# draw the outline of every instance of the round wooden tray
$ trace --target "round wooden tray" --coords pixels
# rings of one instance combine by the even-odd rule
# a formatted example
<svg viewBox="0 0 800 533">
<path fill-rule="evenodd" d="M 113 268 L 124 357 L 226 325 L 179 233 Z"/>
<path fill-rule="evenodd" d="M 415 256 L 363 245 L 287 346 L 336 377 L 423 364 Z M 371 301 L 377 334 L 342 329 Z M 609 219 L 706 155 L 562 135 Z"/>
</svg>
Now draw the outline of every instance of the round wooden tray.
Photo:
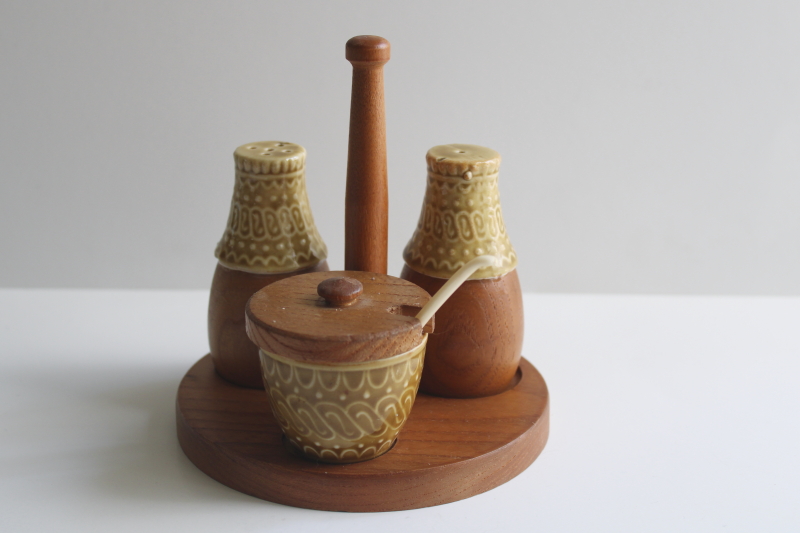
<svg viewBox="0 0 800 533">
<path fill-rule="evenodd" d="M 364 512 L 405 510 L 453 502 L 487 491 L 508 481 L 526 469 L 545 447 L 549 428 L 549 400 L 547 387 L 541 375 L 527 360 L 522 359 L 515 386 L 496 396 L 474 399 L 448 399 L 419 394 L 409 418 L 393 448 L 383 456 L 366 462 L 344 465 L 318 463 L 304 459 L 284 444 L 281 431 L 272 414 L 265 391 L 243 388 L 230 384 L 215 373 L 211 359 L 207 354 L 187 372 L 179 387 L 176 404 L 178 438 L 183 451 L 198 468 L 216 480 L 234 489 L 265 500 L 293 506 L 320 510 Z"/>
</svg>

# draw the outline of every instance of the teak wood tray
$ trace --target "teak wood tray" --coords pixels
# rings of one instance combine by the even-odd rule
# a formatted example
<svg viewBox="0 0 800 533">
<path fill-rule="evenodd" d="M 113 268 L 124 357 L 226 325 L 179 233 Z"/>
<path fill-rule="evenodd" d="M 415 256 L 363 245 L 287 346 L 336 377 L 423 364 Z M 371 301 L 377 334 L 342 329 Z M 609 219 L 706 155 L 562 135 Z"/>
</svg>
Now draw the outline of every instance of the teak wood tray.
<svg viewBox="0 0 800 533">
<path fill-rule="evenodd" d="M 406 510 L 449 503 L 476 495 L 505 483 L 526 469 L 544 448 L 549 432 L 549 397 L 546 384 L 536 368 L 523 358 L 513 388 L 495 396 L 472 399 L 448 399 L 419 394 L 406 424 L 393 448 L 383 456 L 361 463 L 338 465 L 314 462 L 300 456 L 284 443 L 281 430 L 271 413 L 266 392 L 232 385 L 216 374 L 210 356 L 204 356 L 188 371 L 180 384 L 176 402 L 178 439 L 185 454 L 201 470 L 218 481 L 238 491 L 269 501 L 304 508 L 334 511 L 367 512 Z"/>
</svg>

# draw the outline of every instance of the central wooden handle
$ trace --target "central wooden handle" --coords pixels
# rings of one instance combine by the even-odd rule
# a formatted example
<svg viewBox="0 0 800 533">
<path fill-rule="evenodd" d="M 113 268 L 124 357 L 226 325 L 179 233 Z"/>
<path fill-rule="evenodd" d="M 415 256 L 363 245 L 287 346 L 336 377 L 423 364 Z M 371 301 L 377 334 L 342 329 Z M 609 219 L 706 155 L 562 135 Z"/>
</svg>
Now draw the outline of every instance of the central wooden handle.
<svg viewBox="0 0 800 533">
<path fill-rule="evenodd" d="M 353 64 L 353 72 L 346 193 L 345 218 L 345 269 L 387 274 L 388 220 L 388 196 L 383 65 L 390 59 L 390 44 L 385 38 L 374 36 L 356 36 L 346 43 L 346 58 Z"/>
</svg>

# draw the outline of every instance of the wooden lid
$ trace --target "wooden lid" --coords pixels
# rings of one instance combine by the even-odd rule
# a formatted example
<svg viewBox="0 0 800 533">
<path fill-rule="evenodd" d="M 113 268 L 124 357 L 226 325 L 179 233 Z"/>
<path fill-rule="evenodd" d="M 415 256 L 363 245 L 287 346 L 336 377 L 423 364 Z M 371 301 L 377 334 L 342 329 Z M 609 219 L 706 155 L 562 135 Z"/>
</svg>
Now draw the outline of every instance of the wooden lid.
<svg viewBox="0 0 800 533">
<path fill-rule="evenodd" d="M 431 297 L 427 292 L 413 283 L 387 275 L 355 271 L 317 272 L 290 277 L 268 285 L 253 295 L 246 307 L 247 334 L 256 345 L 265 351 L 300 361 L 327 364 L 370 361 L 387 358 L 410 350 L 421 343 L 425 334 L 433 330 L 433 319 L 425 327 L 414 317 Z"/>
</svg>

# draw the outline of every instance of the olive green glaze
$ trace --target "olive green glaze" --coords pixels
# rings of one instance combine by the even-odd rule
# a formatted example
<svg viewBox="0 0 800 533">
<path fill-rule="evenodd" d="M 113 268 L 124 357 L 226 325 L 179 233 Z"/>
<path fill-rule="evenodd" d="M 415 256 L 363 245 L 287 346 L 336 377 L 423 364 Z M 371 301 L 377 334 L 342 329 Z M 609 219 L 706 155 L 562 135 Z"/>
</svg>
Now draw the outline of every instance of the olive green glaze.
<svg viewBox="0 0 800 533">
<path fill-rule="evenodd" d="M 236 175 L 234 190 L 227 227 L 215 253 L 220 263 L 229 268 L 254 273 L 272 274 L 290 272 L 318 264 L 327 257 L 327 249 L 316 228 L 307 197 L 304 168 L 306 153 L 302 146 L 292 143 L 277 141 L 264 141 L 242 145 L 235 150 Z"/>
<path fill-rule="evenodd" d="M 422 210 L 417 227 L 404 252 L 405 263 L 415 271 L 437 278 L 449 278 L 462 266 L 477 256 L 488 254 L 498 257 L 498 263 L 494 266 L 479 269 L 468 279 L 482 279 L 499 277 L 513 270 L 517 264 L 517 257 L 506 232 L 501 209 L 497 183 L 501 158 L 496 151 L 481 146 L 462 144 L 451 144 L 432 147 L 426 157 L 428 171 L 427 186 Z"/>
<path fill-rule="evenodd" d="M 330 365 L 300 362 L 260 350 L 262 373 L 273 413 L 289 442 L 311 459 L 334 463 L 351 463 L 371 459 L 388 451 L 408 417 L 416 396 L 422 371 L 427 335 L 421 344 L 408 352 L 384 359 L 359 363 L 341 363 Z"/>
</svg>

